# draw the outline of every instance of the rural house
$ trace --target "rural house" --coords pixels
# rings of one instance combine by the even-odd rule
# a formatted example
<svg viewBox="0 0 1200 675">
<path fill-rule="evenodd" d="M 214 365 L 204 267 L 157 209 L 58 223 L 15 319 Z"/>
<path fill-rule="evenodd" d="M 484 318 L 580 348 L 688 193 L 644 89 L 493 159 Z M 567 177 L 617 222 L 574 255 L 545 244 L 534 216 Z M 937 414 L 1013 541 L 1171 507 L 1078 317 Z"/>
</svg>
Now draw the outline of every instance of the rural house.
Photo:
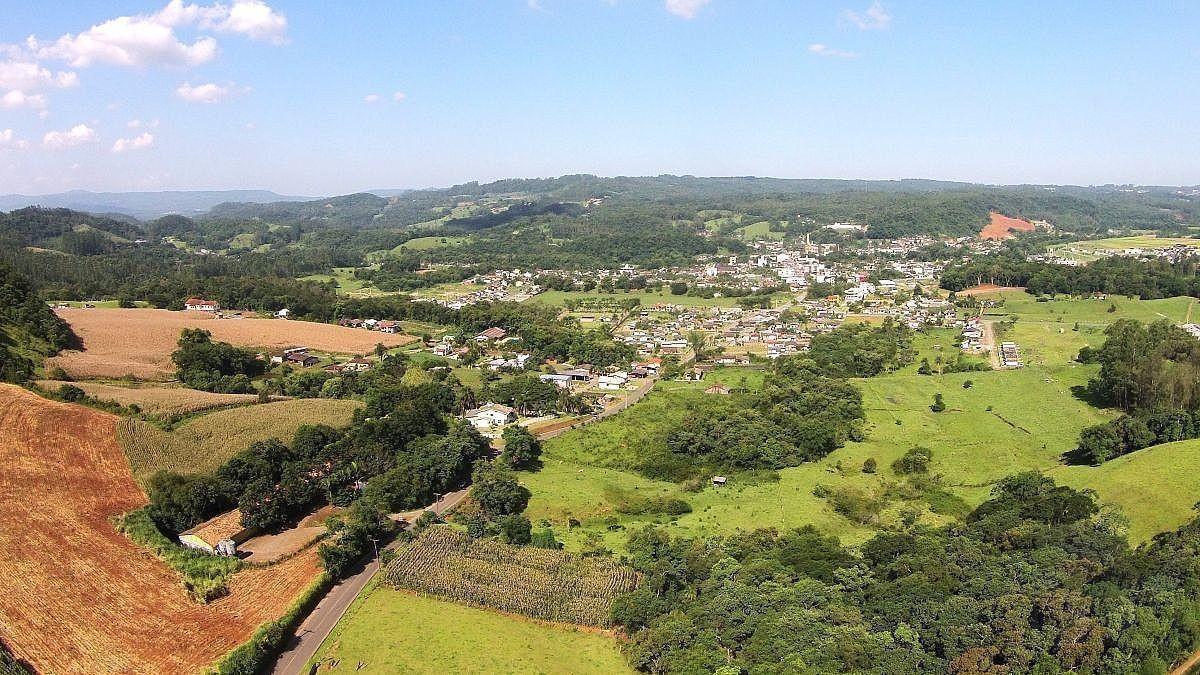
<svg viewBox="0 0 1200 675">
<path fill-rule="evenodd" d="M 493 427 L 502 426 L 516 419 L 516 415 L 513 408 L 498 403 L 488 403 L 480 407 L 469 411 L 464 416 L 476 429 L 488 429 Z"/>
<path fill-rule="evenodd" d="M 212 554 L 234 556 L 237 552 L 237 546 L 252 537 L 255 533 L 253 529 L 244 527 L 241 522 L 242 515 L 237 508 L 214 517 L 181 533 L 178 538 L 180 543 L 186 547 L 205 551 Z"/>
<path fill-rule="evenodd" d="M 479 334 L 474 338 L 478 342 L 483 342 L 495 340 L 503 340 L 508 334 L 505 329 L 498 327 L 490 327 Z"/>
<path fill-rule="evenodd" d="M 185 301 L 185 310 L 216 312 L 220 310 L 220 306 L 217 301 L 198 298 L 190 298 Z"/>
</svg>

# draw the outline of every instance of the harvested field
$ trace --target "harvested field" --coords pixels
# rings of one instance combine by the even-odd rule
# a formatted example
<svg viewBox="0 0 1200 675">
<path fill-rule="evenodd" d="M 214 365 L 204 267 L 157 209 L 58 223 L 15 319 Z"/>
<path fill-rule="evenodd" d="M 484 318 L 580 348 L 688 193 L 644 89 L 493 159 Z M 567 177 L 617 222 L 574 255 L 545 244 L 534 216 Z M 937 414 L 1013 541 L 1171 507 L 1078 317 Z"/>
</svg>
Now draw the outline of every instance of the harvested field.
<svg viewBox="0 0 1200 675">
<path fill-rule="evenodd" d="M 307 424 L 325 424 L 339 428 L 350 423 L 354 411 L 362 404 L 358 401 L 331 399 L 293 399 L 215 411 L 190 420 L 169 432 L 141 420 L 126 418 L 117 423 L 116 436 L 127 457 L 134 476 L 143 481 L 158 470 L 168 470 L 180 473 L 207 473 L 215 470 L 231 456 L 257 441 L 276 438 L 289 442 L 299 426 Z"/>
<path fill-rule="evenodd" d="M 250 569 L 234 576 L 229 595 L 205 606 L 190 601 L 176 574 L 114 529 L 109 518 L 145 504 L 145 498 L 132 477 L 114 435 L 118 417 L 87 408 L 49 401 L 14 386 L 0 385 L 0 460 L 5 468 L 0 474 L 0 636 L 16 655 L 45 673 L 196 673 L 248 638 L 260 623 L 278 618 L 319 573 L 313 549 L 274 567 Z"/>
<path fill-rule="evenodd" d="M 124 387 L 96 382 L 71 382 L 51 380 L 41 380 L 36 383 L 48 391 L 56 391 L 65 384 L 79 387 L 90 397 L 100 400 L 115 402 L 123 406 L 137 405 L 143 412 L 155 415 L 182 415 L 224 406 L 256 403 L 258 397 L 254 394 L 225 394 L 206 392 L 183 387 L 151 386 Z"/>
<path fill-rule="evenodd" d="M 416 340 L 411 336 L 348 328 L 336 325 L 301 321 L 254 318 L 238 319 L 217 319 L 209 313 L 150 309 L 97 309 L 60 309 L 56 312 L 70 324 L 83 343 L 83 351 L 70 350 L 47 360 L 47 367 L 61 367 L 74 378 L 122 377 L 129 374 L 142 379 L 168 379 L 175 370 L 169 359 L 184 328 L 202 328 L 211 332 L 214 339 L 240 346 L 272 350 L 303 345 L 320 352 L 361 355 L 370 352 L 378 342 L 390 347 L 402 346 Z"/>
<path fill-rule="evenodd" d="M 990 212 L 990 221 L 979 234 L 982 239 L 1003 239 L 1013 237 L 1012 231 L 1025 232 L 1033 231 L 1035 227 L 1032 222 L 1016 218 L 1012 218 L 996 212 Z"/>
<path fill-rule="evenodd" d="M 447 526 L 431 526 L 411 542 L 398 548 L 396 558 L 385 568 L 383 578 L 393 586 L 441 596 L 448 599 L 553 622 L 600 626 L 607 625 L 612 601 L 618 595 L 635 590 L 639 580 L 634 570 L 607 559 L 585 558 L 555 550 L 510 546 L 491 540 L 473 540 L 466 534 Z"/>
</svg>

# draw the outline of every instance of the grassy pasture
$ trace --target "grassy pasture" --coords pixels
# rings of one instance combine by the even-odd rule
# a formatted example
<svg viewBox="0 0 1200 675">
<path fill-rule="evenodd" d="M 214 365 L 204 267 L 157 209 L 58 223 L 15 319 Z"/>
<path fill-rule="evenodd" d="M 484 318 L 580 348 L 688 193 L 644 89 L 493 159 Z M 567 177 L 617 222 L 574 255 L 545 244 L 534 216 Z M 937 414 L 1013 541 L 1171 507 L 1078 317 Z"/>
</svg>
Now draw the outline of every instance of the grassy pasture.
<svg viewBox="0 0 1200 675">
<path fill-rule="evenodd" d="M 1200 438 L 1149 447 L 1109 461 L 1099 466 L 1060 466 L 1047 472 L 1058 481 L 1076 488 L 1089 488 L 1096 491 L 1101 501 L 1121 506 L 1130 522 L 1129 537 L 1133 544 L 1144 542 L 1159 532 L 1174 529 L 1195 517 L 1194 505 L 1200 495 L 1200 476 L 1193 469 L 1200 461 Z"/>
<path fill-rule="evenodd" d="M 296 399 L 221 410 L 190 419 L 172 431 L 166 431 L 151 424 L 134 419 L 122 419 L 117 427 L 117 438 L 128 459 L 135 478 L 142 482 L 160 469 L 183 473 L 205 473 L 213 471 L 231 456 L 257 441 L 275 438 L 288 442 L 299 426 L 307 424 L 326 424 L 337 427 L 346 426 L 360 402 L 349 400 L 321 399 Z"/>
<path fill-rule="evenodd" d="M 738 229 L 738 234 L 740 238 L 746 241 L 768 240 L 775 241 L 781 240 L 785 237 L 783 232 L 775 232 L 770 229 L 772 223 L 768 221 L 759 221 Z"/>
<path fill-rule="evenodd" d="M 426 236 L 412 239 L 392 249 L 392 252 L 398 253 L 405 250 L 412 251 L 418 251 L 429 250 L 441 247 L 454 246 L 459 245 L 469 240 L 469 237 L 463 236 Z"/>
<path fill-rule="evenodd" d="M 315 660 L 325 662 L 318 672 L 327 673 L 329 660 L 339 660 L 342 666 L 329 672 L 351 671 L 362 661 L 361 673 L 425 673 L 436 675 L 449 672 L 602 674 L 631 672 L 621 656 L 616 641 L 605 634 L 536 622 L 394 589 L 374 582 L 358 597 L 320 649 Z"/>
</svg>

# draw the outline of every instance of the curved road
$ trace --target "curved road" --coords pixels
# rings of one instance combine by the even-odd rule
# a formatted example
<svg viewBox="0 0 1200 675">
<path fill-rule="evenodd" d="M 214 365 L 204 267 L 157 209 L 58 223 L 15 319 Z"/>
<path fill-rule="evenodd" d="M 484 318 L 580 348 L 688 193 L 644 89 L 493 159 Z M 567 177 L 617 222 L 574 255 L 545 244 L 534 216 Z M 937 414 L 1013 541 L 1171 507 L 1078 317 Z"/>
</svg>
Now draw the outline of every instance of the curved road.
<svg viewBox="0 0 1200 675">
<path fill-rule="evenodd" d="M 300 625 L 287 646 L 277 659 L 271 673 L 278 675 L 294 675 L 307 672 L 304 667 L 315 655 L 319 647 L 367 583 L 380 568 L 378 558 L 371 560 L 361 571 L 333 586 Z M 403 518 L 410 522 L 424 511 L 429 510 L 441 515 L 453 509 L 467 497 L 469 487 L 446 495 L 427 508 L 401 514 L 394 514 L 393 518 Z M 399 542 L 394 542 L 388 546 L 393 547 Z"/>
<path fill-rule="evenodd" d="M 360 572 L 337 583 L 314 608 L 297 629 L 285 649 L 277 659 L 271 673 L 275 675 L 289 675 L 308 674 L 304 669 L 357 596 L 379 569 L 378 559 L 372 559 Z M 654 386 L 657 378 L 647 378 L 639 384 L 638 388 L 616 404 L 598 413 L 583 418 L 573 425 L 537 435 L 540 440 L 552 438 L 568 431 L 619 413 L 645 397 Z M 391 515 L 395 519 L 402 519 L 411 523 L 424 511 L 429 510 L 441 515 L 453 509 L 467 497 L 470 488 L 463 489 L 446 495 L 427 508 Z M 393 542 L 388 548 L 396 546 L 399 542 Z"/>
</svg>

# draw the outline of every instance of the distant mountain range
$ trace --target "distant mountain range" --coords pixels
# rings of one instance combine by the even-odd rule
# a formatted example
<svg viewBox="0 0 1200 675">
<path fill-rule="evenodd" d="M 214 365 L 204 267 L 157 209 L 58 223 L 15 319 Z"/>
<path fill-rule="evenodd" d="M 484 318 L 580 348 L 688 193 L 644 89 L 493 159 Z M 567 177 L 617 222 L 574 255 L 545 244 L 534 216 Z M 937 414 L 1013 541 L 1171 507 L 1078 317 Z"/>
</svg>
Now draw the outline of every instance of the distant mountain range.
<svg viewBox="0 0 1200 675">
<path fill-rule="evenodd" d="M 168 214 L 194 215 L 205 212 L 219 204 L 231 202 L 248 203 L 269 203 L 308 200 L 312 197 L 287 196 L 264 190 L 168 191 L 142 192 L 93 192 L 81 190 L 73 190 L 68 192 L 33 196 L 16 194 L 0 195 L 0 210 L 5 212 L 33 205 L 56 208 L 65 208 L 99 214 L 122 214 L 143 220 L 156 218 Z"/>
</svg>

